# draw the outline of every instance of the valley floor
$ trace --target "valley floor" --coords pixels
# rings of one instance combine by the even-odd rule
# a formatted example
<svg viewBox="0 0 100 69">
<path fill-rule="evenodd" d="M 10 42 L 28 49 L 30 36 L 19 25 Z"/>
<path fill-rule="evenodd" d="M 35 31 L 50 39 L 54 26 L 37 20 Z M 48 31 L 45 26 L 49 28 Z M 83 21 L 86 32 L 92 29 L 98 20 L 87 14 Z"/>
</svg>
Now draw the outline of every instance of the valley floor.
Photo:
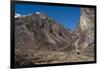
<svg viewBox="0 0 100 69">
<path fill-rule="evenodd" d="M 87 56 L 83 55 L 71 54 L 66 54 L 66 52 L 62 52 L 52 51 L 44 52 L 36 51 L 28 50 L 26 51 L 16 50 L 15 62 L 15 66 L 17 67 L 26 66 L 35 65 L 42 64 L 46 64 L 61 63 L 76 62 L 92 61 L 94 61 L 94 58 L 92 57 Z"/>
</svg>

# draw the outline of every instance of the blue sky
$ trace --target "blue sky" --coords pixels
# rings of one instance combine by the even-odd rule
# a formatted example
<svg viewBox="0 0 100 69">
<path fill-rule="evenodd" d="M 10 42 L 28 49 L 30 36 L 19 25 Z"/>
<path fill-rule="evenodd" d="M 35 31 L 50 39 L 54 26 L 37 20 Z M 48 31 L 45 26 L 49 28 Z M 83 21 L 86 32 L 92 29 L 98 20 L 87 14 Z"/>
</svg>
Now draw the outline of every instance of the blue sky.
<svg viewBox="0 0 100 69">
<path fill-rule="evenodd" d="M 57 22 L 61 24 L 66 28 L 68 28 L 72 30 L 74 30 L 75 29 L 80 16 L 80 8 L 79 7 L 75 7 L 61 6 L 51 6 L 47 5 L 49 6 L 40 5 L 36 5 L 22 4 L 16 4 L 15 9 L 15 13 L 25 15 L 30 14 L 36 12 L 41 12 L 45 13 L 49 16 L 51 17 Z"/>
</svg>

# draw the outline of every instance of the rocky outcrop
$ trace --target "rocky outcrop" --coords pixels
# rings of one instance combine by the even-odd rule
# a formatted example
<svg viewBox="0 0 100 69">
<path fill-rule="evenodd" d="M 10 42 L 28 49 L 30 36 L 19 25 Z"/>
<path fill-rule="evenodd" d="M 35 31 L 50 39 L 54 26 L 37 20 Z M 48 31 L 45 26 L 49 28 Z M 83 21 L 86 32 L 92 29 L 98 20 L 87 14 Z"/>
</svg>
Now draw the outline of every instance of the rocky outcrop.
<svg viewBox="0 0 100 69">
<path fill-rule="evenodd" d="M 90 55 L 92 55 L 93 57 L 94 53 L 94 32 L 95 34 L 94 28 L 95 24 L 94 26 L 95 22 L 95 12 L 94 8 L 81 8 L 81 12 L 80 19 L 78 27 L 76 31 L 77 37 L 77 39 L 75 43 L 76 43 L 76 47 L 78 51 L 81 50 L 79 51 L 84 50 L 85 54 Z"/>
</svg>

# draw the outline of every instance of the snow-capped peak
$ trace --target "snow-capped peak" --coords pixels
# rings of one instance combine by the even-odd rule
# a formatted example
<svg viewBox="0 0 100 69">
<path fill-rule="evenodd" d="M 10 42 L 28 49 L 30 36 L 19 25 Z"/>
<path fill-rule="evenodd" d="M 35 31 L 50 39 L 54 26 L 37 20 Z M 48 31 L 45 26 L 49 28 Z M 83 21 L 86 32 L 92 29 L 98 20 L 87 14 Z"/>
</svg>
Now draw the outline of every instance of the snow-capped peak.
<svg viewBox="0 0 100 69">
<path fill-rule="evenodd" d="M 16 13 L 15 16 L 15 18 L 20 18 L 28 16 L 29 16 L 33 15 L 31 14 L 24 15 Z M 34 12 L 39 15 L 41 13 L 39 12 Z"/>
<path fill-rule="evenodd" d="M 15 14 L 15 18 L 20 18 L 21 16 L 21 14 Z"/>
<path fill-rule="evenodd" d="M 40 14 L 40 12 L 36 12 L 36 14 Z"/>
<path fill-rule="evenodd" d="M 27 15 L 15 14 L 15 18 L 17 18 L 26 17 Z"/>
</svg>

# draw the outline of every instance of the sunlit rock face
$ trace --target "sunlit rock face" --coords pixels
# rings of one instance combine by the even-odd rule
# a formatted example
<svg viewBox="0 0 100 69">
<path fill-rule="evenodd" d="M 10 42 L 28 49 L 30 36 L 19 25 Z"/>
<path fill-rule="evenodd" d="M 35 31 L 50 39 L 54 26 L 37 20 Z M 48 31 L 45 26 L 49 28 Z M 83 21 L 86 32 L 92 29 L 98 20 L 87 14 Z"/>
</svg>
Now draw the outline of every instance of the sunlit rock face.
<svg viewBox="0 0 100 69">
<path fill-rule="evenodd" d="M 93 56 L 94 50 L 94 35 L 95 31 L 94 30 L 95 26 L 94 28 L 95 24 L 95 9 L 93 8 L 81 8 L 81 12 L 79 25 L 77 29 L 77 34 L 80 34 L 78 36 L 78 40 L 75 41 L 79 42 L 76 44 L 78 44 L 78 48 L 80 49 L 84 49 L 86 53 L 87 50 L 87 54 L 90 55 L 92 54 Z"/>
<path fill-rule="evenodd" d="M 80 21 L 80 26 L 82 31 L 85 30 L 90 29 L 93 31 L 95 30 L 93 30 L 92 29 L 94 29 L 94 18 L 95 20 L 94 16 L 95 18 L 94 12 L 95 14 L 95 10 L 92 8 L 81 8 L 81 12 Z"/>
</svg>

